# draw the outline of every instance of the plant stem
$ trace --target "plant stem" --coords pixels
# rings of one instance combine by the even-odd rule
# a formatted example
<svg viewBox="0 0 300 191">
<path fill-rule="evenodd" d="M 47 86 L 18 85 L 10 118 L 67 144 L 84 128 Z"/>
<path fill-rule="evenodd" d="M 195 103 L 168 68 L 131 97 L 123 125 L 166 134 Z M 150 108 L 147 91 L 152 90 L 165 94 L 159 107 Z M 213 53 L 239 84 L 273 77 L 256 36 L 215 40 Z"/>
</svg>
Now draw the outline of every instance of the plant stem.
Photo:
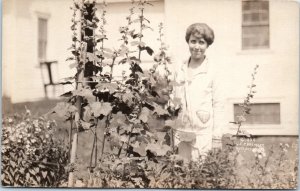
<svg viewBox="0 0 300 191">
<path fill-rule="evenodd" d="M 142 41 L 141 42 L 142 38 L 143 24 L 143 16 L 144 8 L 141 8 L 140 24 L 140 32 L 139 41 L 141 45 L 141 43 Z M 139 53 L 138 58 L 140 61 L 141 57 L 141 47 L 140 46 L 141 46 L 140 44 L 139 46 Z"/>
<path fill-rule="evenodd" d="M 118 158 L 120 158 L 121 152 L 123 148 L 124 142 L 122 142 L 122 144 L 118 152 Z"/>
<path fill-rule="evenodd" d="M 113 73 L 114 61 L 115 63 L 116 56 L 114 56 L 112 61 L 111 68 L 110 81 L 111 83 Z"/>
<path fill-rule="evenodd" d="M 131 130 L 128 136 L 127 147 L 126 152 L 126 156 L 128 156 L 129 145 L 131 144 L 129 144 L 132 132 L 133 132 L 134 127 L 132 124 Z"/>
<path fill-rule="evenodd" d="M 252 78 L 249 89 L 249 93 L 247 95 L 245 99 L 242 108 L 243 106 L 243 111 L 241 116 L 245 117 L 247 114 L 248 108 L 250 104 L 251 94 L 253 98 L 252 91 L 253 87 L 255 87 L 254 82 L 255 79 L 254 76 L 256 73 L 256 71 L 258 67 L 258 65 L 256 65 L 255 69 L 254 67 L 254 72 L 252 74 Z M 237 130 L 236 135 L 237 136 L 239 135 L 240 129 L 242 125 L 242 121 L 239 121 L 238 124 L 239 125 Z"/>
<path fill-rule="evenodd" d="M 104 151 L 106 136 L 106 132 L 105 132 L 109 125 L 109 119 L 111 114 L 109 114 L 107 115 L 106 124 L 104 130 L 103 140 L 102 144 L 101 153 L 101 161 L 103 156 Z"/>
<path fill-rule="evenodd" d="M 78 136 L 79 124 L 77 120 L 76 122 L 76 128 L 77 126 L 75 133 L 73 134 L 73 138 L 71 151 L 70 164 L 75 164 L 77 148 L 78 140 Z M 81 119 L 82 109 L 82 103 L 83 99 L 81 96 L 77 96 L 76 101 L 77 114 L 76 112 L 75 115 L 78 115 L 78 119 L 80 120 Z M 78 67 L 77 73 L 78 75 L 77 76 L 76 81 L 83 81 L 84 79 L 84 66 L 82 67 Z M 68 187 L 73 187 L 74 185 L 74 174 L 73 172 L 69 172 L 68 183 Z M 83 55 L 83 63 L 85 64 L 87 46 L 85 46 L 83 51 L 82 50 L 80 55 Z M 76 83 L 76 89 L 81 89 L 85 86 L 84 85 L 83 83 Z M 81 18 L 83 18 L 83 14 L 81 12 Z M 82 1 L 83 7 L 84 5 L 84 1 Z M 83 30 L 81 26 L 81 31 Z M 82 47 L 82 42 L 81 45 Z M 76 116 L 75 117 L 76 120 Z"/>
<path fill-rule="evenodd" d="M 97 132 L 95 129 L 95 163 L 94 167 L 98 166 L 97 165 L 97 157 L 98 151 L 97 138 Z M 96 127 L 97 129 L 97 126 Z"/>
<path fill-rule="evenodd" d="M 242 122 L 238 123 L 238 128 L 236 134 L 237 137 L 239 134 L 242 123 L 240 123 Z"/>
<path fill-rule="evenodd" d="M 96 131 L 95 129 L 94 136 L 94 137 L 92 149 L 90 157 L 90 163 L 89 168 L 91 169 L 93 165 L 92 166 L 92 161 L 95 147 L 95 141 L 97 138 L 96 136 L 95 138 Z"/>
<path fill-rule="evenodd" d="M 75 134 L 74 132 L 72 146 L 71 155 L 70 164 L 74 164 L 75 162 L 76 156 L 77 146 L 78 140 L 78 136 L 77 131 Z M 74 174 L 72 171 L 69 173 L 68 182 L 68 187 L 73 187 L 74 185 Z"/>
<path fill-rule="evenodd" d="M 69 152 L 68 155 L 69 153 L 68 159 L 69 157 L 69 161 L 70 163 L 71 151 L 72 137 L 73 123 L 73 114 L 71 114 L 70 124 L 69 133 Z"/>
</svg>

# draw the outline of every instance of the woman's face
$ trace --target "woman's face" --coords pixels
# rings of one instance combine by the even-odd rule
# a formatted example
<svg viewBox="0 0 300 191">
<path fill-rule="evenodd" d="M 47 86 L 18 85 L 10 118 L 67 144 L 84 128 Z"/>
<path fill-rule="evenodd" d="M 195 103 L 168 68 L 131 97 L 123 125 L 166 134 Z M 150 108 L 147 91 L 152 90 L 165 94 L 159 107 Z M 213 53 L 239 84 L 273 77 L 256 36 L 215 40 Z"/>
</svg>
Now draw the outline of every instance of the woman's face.
<svg viewBox="0 0 300 191">
<path fill-rule="evenodd" d="M 204 56 L 205 52 L 208 47 L 208 45 L 204 38 L 200 37 L 196 37 L 196 36 L 192 34 L 189 39 L 188 44 L 191 55 L 191 59 L 198 60 L 198 59 L 202 59 Z"/>
</svg>

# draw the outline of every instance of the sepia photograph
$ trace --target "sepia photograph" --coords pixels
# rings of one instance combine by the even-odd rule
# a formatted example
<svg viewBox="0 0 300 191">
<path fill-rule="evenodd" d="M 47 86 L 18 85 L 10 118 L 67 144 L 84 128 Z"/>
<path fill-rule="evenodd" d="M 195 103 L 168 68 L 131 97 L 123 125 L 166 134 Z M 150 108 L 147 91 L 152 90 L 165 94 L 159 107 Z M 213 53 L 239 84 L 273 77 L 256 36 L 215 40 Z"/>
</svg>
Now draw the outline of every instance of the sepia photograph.
<svg viewBox="0 0 300 191">
<path fill-rule="evenodd" d="M 299 2 L 294 0 L 61 0 L 2 0 L 2 112 L 1 145 L 1 187 L 26 188 L 76 188 L 205 189 L 298 189 L 298 151 L 299 105 Z"/>
</svg>

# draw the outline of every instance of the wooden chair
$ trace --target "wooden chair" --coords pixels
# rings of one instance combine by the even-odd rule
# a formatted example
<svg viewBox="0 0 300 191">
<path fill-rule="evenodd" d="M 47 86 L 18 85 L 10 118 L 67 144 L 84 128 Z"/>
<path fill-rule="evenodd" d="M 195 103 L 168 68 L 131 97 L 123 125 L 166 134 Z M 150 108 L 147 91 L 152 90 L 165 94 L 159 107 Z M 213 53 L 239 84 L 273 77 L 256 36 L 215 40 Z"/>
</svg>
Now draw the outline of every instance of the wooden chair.
<svg viewBox="0 0 300 191">
<path fill-rule="evenodd" d="M 41 74 L 42 72 L 42 77 L 44 88 L 45 97 L 48 98 L 48 94 L 47 87 L 49 86 L 53 86 L 53 93 L 54 95 L 56 90 L 55 87 L 60 85 L 62 85 L 57 82 L 54 82 L 53 77 L 53 73 L 52 68 L 53 64 L 57 64 L 59 62 L 55 61 L 42 61 L 41 63 L 40 61 Z M 44 67 L 46 67 L 46 70 L 48 74 L 48 78 L 49 78 L 48 82 L 46 81 L 43 73 Z"/>
</svg>

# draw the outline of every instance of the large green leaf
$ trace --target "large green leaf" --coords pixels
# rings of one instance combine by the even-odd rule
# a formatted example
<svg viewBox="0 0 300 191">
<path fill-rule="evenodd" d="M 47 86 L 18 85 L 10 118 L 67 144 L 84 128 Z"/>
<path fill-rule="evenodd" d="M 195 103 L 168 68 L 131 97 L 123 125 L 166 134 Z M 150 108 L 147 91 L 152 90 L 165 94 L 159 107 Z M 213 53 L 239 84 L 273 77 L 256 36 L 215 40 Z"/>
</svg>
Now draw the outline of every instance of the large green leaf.
<svg viewBox="0 0 300 191">
<path fill-rule="evenodd" d="M 114 83 L 105 83 L 101 82 L 97 84 L 96 87 L 97 89 L 101 91 L 101 90 L 108 89 L 110 93 L 114 93 L 118 87 L 118 84 Z"/>
<path fill-rule="evenodd" d="M 94 97 L 91 89 L 89 88 L 81 88 L 83 89 L 74 90 L 73 93 L 74 97 L 75 95 L 85 97 Z"/>
<path fill-rule="evenodd" d="M 165 126 L 168 127 L 175 127 L 176 123 L 176 121 L 174 120 L 168 119 L 170 120 L 166 120 L 165 122 Z"/>
<path fill-rule="evenodd" d="M 123 102 L 128 104 L 129 106 L 133 104 L 133 101 L 135 97 L 132 92 L 129 91 L 127 92 L 126 93 L 122 95 L 122 98 Z"/>
<path fill-rule="evenodd" d="M 111 103 L 107 102 L 95 102 L 91 104 L 92 113 L 93 112 L 95 117 L 99 117 L 101 114 L 105 116 L 107 116 L 112 110 L 112 108 Z"/>
<path fill-rule="evenodd" d="M 83 108 L 83 115 L 82 119 L 87 122 L 89 122 L 92 117 L 92 110 L 90 106 L 88 105 L 84 107 Z"/>
<path fill-rule="evenodd" d="M 133 148 L 133 151 L 137 153 L 141 156 L 146 156 L 146 146 L 148 146 L 144 143 L 140 143 L 136 142 L 130 146 L 134 147 Z"/>
<path fill-rule="evenodd" d="M 41 171 L 43 178 L 46 178 L 48 172 L 46 171 Z"/>
<path fill-rule="evenodd" d="M 139 118 L 142 122 L 147 123 L 149 114 L 150 114 L 150 110 L 146 107 L 143 107 L 139 116 Z"/>
<path fill-rule="evenodd" d="M 114 114 L 113 113 L 112 118 L 110 122 L 110 126 L 112 127 L 116 127 L 126 124 L 126 119 L 125 115 L 121 112 L 120 111 L 116 114 Z"/>
<path fill-rule="evenodd" d="M 76 112 L 77 110 L 77 108 L 73 105 L 69 104 L 71 103 L 59 102 L 52 110 L 52 112 L 57 113 L 57 114 L 59 117 L 63 117 L 67 116 L 72 112 Z"/>
<path fill-rule="evenodd" d="M 164 132 L 156 132 L 154 135 L 155 140 L 156 138 L 156 143 L 160 144 L 164 144 L 163 143 L 165 140 L 166 133 Z"/>
<path fill-rule="evenodd" d="M 153 113 L 156 113 L 158 116 L 169 115 L 169 112 L 161 106 L 155 103 L 153 105 L 155 109 L 154 109 Z"/>
<path fill-rule="evenodd" d="M 128 136 L 126 135 L 121 135 L 120 137 L 119 135 L 119 140 L 122 142 L 127 143 L 128 139 Z"/>
<path fill-rule="evenodd" d="M 149 143 L 145 149 L 148 150 L 153 153 L 157 155 L 155 156 L 162 156 L 166 155 L 168 151 L 171 151 L 171 147 L 167 145 L 163 144 L 164 145 L 161 145 L 157 143 L 150 143 L 150 145 Z"/>
<path fill-rule="evenodd" d="M 89 130 L 91 126 L 91 124 L 82 120 L 80 120 L 80 127 L 84 130 Z"/>
<path fill-rule="evenodd" d="M 181 105 L 181 98 L 175 97 L 171 100 L 172 102 L 175 106 Z"/>
</svg>

